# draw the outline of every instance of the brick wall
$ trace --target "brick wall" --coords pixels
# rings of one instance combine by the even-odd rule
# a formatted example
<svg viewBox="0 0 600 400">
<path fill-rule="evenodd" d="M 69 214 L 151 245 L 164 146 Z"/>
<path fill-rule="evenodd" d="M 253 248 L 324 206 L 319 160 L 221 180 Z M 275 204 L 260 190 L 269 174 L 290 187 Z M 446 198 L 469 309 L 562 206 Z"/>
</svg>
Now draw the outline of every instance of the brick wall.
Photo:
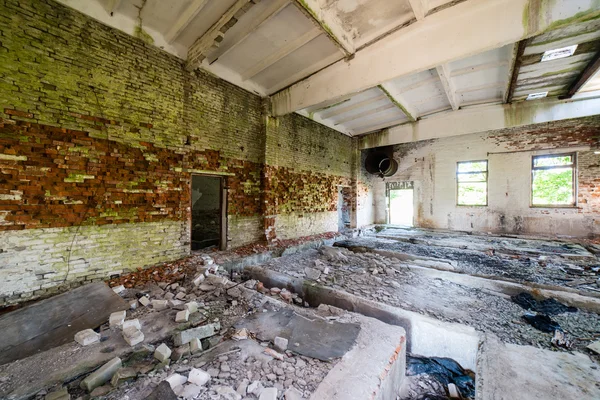
<svg viewBox="0 0 600 400">
<path fill-rule="evenodd" d="M 267 126 L 262 99 L 203 72 L 186 73 L 181 60 L 124 33 L 108 27 L 51 0 L 0 0 L 0 215 L 0 304 L 39 295 L 61 283 L 104 278 L 115 273 L 182 257 L 189 253 L 190 183 L 192 173 L 224 175 L 228 192 L 228 246 L 235 247 L 265 239 L 265 226 L 281 215 L 281 238 L 297 237 L 337 229 L 337 225 L 328 223 L 337 211 L 337 185 L 351 181 L 351 159 L 355 145 L 351 139 L 295 114 Z"/>
<path fill-rule="evenodd" d="M 600 142 L 600 116 L 548 123 L 525 127 L 398 145 L 394 147 L 394 155 L 400 164 L 398 172 L 386 181 L 415 181 L 415 222 L 416 226 L 472 231 L 545 234 L 585 237 L 600 234 L 600 156 L 593 151 Z M 530 208 L 531 180 L 531 157 L 535 155 L 566 152 L 576 151 L 578 156 L 578 199 L 576 208 Z M 489 164 L 488 207 L 456 206 L 456 162 L 487 159 Z M 376 200 L 374 205 L 375 223 L 386 223 L 385 182 L 372 178 Z"/>
<path fill-rule="evenodd" d="M 266 131 L 265 207 L 265 232 L 269 239 L 279 238 L 284 239 L 310 235 L 315 233 L 338 230 L 338 186 L 352 186 L 355 145 L 352 139 L 297 114 L 292 114 L 278 118 L 269 118 Z"/>
</svg>

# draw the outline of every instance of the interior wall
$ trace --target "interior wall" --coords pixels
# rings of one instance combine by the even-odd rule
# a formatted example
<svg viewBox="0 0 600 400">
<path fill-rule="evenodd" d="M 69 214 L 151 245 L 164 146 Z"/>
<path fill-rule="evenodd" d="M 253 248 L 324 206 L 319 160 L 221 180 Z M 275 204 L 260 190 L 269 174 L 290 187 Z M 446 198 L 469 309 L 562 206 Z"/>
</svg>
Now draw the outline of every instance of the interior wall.
<svg viewBox="0 0 600 400">
<path fill-rule="evenodd" d="M 190 253 L 191 175 L 209 173 L 225 177 L 228 196 L 228 248 L 266 240 L 265 220 L 279 219 L 281 237 L 288 238 L 338 229 L 330 224 L 328 213 L 336 213 L 337 204 L 330 201 L 340 182 L 347 182 L 352 174 L 343 157 L 350 157 L 351 139 L 297 115 L 286 116 L 268 129 L 262 99 L 204 72 L 186 72 L 183 61 L 135 38 L 105 25 L 51 0 L 0 0 L 0 205 L 0 305 L 45 295 L 67 285 L 97 280 L 138 268 L 182 257 Z M 330 147 L 342 149 L 341 155 L 330 151 Z"/>
<path fill-rule="evenodd" d="M 517 128 L 399 145 L 394 146 L 394 157 L 399 163 L 398 173 L 385 181 L 414 181 L 416 202 L 415 223 L 418 227 L 471 231 L 506 233 L 523 233 L 583 237 L 600 234 L 600 155 L 593 153 L 599 144 L 600 132 L 600 116 Z M 577 151 L 578 159 L 578 187 L 577 208 L 530 208 L 531 178 L 531 157 L 535 155 L 566 152 Z M 456 162 L 488 159 L 489 176 L 488 183 L 488 206 L 456 206 Z M 385 223 L 385 183 L 382 179 L 371 177 L 375 194 L 374 211 L 376 223 Z"/>
</svg>

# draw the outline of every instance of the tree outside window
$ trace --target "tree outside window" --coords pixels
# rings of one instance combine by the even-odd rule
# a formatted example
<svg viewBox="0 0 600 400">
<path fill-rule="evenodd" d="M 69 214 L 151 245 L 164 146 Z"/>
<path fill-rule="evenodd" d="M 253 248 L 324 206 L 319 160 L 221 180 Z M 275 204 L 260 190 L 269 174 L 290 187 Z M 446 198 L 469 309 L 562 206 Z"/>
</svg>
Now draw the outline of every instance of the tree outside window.
<svg viewBox="0 0 600 400">
<path fill-rule="evenodd" d="M 543 207 L 553 206 L 556 207 L 575 206 L 575 153 L 568 154 L 557 154 L 551 155 L 533 156 L 532 161 L 532 206 Z"/>
<path fill-rule="evenodd" d="M 487 189 L 488 173 L 488 160 L 481 160 L 479 161 L 457 162 L 457 204 L 464 206 L 487 206 L 488 188 Z"/>
</svg>

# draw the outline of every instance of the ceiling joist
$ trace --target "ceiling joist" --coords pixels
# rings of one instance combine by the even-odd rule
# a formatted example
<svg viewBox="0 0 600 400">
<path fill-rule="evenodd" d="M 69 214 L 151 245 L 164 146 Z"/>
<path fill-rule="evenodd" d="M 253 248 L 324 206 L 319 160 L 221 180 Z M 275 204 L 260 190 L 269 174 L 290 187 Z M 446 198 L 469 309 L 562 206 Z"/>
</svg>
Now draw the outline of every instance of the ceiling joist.
<svg viewBox="0 0 600 400">
<path fill-rule="evenodd" d="M 586 20 L 600 13 L 600 3 L 583 0 L 571 0 L 567 2 L 550 2 L 544 13 L 539 13 L 540 0 L 505 0 L 501 1 L 469 0 L 429 15 L 422 20 L 390 34 L 356 53 L 352 59 L 339 61 L 284 90 L 272 96 L 273 115 L 282 115 L 339 98 L 351 93 L 358 93 L 396 78 L 416 73 L 525 39 L 539 34 L 550 28 Z M 461 42 L 461 46 L 448 46 L 448 37 L 469 38 Z M 523 12 L 529 12 L 528 24 L 523 24 Z M 487 32 L 481 35 L 473 35 L 473 32 Z"/>
<path fill-rule="evenodd" d="M 231 27 L 231 23 L 234 18 L 238 19 L 253 5 L 256 0 L 237 0 L 204 34 L 195 41 L 189 49 L 186 65 L 186 70 L 193 70 L 199 67 L 205 57 L 206 53 L 211 47 L 215 46 L 217 39 L 222 38 L 228 27 Z"/>
<path fill-rule="evenodd" d="M 512 67 L 508 87 L 506 91 L 505 96 L 504 103 L 511 103 L 513 99 L 521 66 L 521 60 L 528 42 L 527 40 L 521 40 L 516 47 L 516 51 L 513 58 L 514 64 Z"/>
<path fill-rule="evenodd" d="M 565 98 L 570 99 L 600 70 L 600 52 L 598 52 L 594 58 L 590 62 L 583 72 L 570 88 Z"/>
<path fill-rule="evenodd" d="M 306 44 L 321 35 L 321 31 L 315 27 L 304 34 L 298 37 L 265 58 L 241 74 L 243 81 L 250 79 L 277 62 Z"/>
<path fill-rule="evenodd" d="M 429 11 L 428 0 L 409 0 L 410 5 L 417 21 L 424 19 L 428 12 Z"/>
<path fill-rule="evenodd" d="M 230 35 L 225 36 L 224 40 L 220 44 L 217 50 L 207 57 L 208 62 L 211 64 L 221 57 L 222 57 L 232 50 L 239 44 L 244 41 L 247 37 L 276 16 L 285 8 L 289 5 L 290 0 L 273 0 L 258 3 L 253 9 L 261 8 L 259 15 L 250 19 L 250 15 L 238 22 L 232 30 Z M 254 10 L 251 12 L 254 14 Z"/>
<path fill-rule="evenodd" d="M 338 19 L 337 15 L 331 10 L 324 10 L 321 6 L 319 0 L 294 0 L 297 7 L 312 19 L 323 32 L 329 36 L 331 40 L 335 43 L 346 56 L 352 56 L 355 52 L 355 47 L 352 34 L 344 29 L 342 22 Z"/>
<path fill-rule="evenodd" d="M 378 86 L 382 91 L 394 105 L 402 111 L 410 121 L 415 122 L 418 117 L 418 113 L 415 108 L 410 106 L 405 98 L 396 90 L 392 86 L 388 84 L 382 84 Z"/>
<path fill-rule="evenodd" d="M 438 74 L 445 92 L 448 100 L 453 110 L 457 111 L 460 107 L 460 104 L 455 86 L 451 78 L 450 74 L 450 70 L 447 64 L 443 64 L 443 65 L 435 67 Z"/>
<path fill-rule="evenodd" d="M 200 12 L 205 6 L 208 2 L 208 0 L 194 0 L 185 10 L 179 17 L 165 36 L 167 43 L 171 44 L 176 40 L 189 24 Z"/>
</svg>

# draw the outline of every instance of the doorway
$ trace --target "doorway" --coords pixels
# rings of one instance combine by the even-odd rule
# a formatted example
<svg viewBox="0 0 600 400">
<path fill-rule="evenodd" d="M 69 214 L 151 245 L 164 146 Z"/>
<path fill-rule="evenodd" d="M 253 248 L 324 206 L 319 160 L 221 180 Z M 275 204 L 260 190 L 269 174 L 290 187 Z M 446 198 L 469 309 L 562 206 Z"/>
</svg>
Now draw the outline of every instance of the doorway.
<svg viewBox="0 0 600 400">
<path fill-rule="evenodd" d="M 350 227 L 350 200 L 351 192 L 349 187 L 338 186 L 338 191 L 338 231 L 340 232 L 349 227 Z"/>
<path fill-rule="evenodd" d="M 388 196 L 389 224 L 413 227 L 414 225 L 414 191 L 412 182 L 396 182 L 388 187 Z"/>
<path fill-rule="evenodd" d="M 222 248 L 222 236 L 224 224 L 223 189 L 223 179 L 219 177 L 199 175 L 192 175 L 191 206 L 191 250 L 198 250 L 213 247 L 220 249 Z"/>
</svg>

